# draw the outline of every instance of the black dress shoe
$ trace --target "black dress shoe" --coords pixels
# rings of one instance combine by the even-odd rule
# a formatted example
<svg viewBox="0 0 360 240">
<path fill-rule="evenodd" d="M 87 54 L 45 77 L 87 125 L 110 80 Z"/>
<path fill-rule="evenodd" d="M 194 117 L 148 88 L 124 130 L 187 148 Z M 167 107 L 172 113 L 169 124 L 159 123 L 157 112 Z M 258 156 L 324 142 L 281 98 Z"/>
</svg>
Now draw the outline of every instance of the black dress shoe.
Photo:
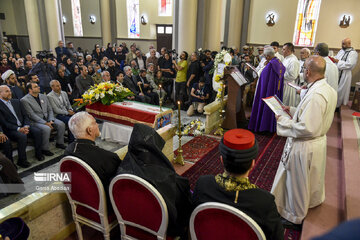
<svg viewBox="0 0 360 240">
<path fill-rule="evenodd" d="M 38 161 L 43 161 L 45 159 L 44 155 L 39 155 L 35 156 Z"/>
<path fill-rule="evenodd" d="M 63 144 L 56 144 L 56 148 L 65 149 L 66 149 L 66 146 Z"/>
<path fill-rule="evenodd" d="M 27 168 L 31 166 L 31 163 L 27 161 L 21 161 L 17 163 L 17 165 L 23 168 Z"/>
<path fill-rule="evenodd" d="M 42 150 L 42 153 L 46 156 L 52 156 L 55 154 L 51 152 L 52 151 L 46 150 Z"/>
</svg>

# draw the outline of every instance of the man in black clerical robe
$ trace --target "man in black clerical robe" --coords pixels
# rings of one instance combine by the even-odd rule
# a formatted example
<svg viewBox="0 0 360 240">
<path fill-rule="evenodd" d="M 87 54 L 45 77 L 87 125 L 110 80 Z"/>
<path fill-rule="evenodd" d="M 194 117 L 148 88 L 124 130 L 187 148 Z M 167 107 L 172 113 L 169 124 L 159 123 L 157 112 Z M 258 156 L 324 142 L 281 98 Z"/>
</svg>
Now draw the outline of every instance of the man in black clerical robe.
<svg viewBox="0 0 360 240">
<path fill-rule="evenodd" d="M 118 170 L 118 174 L 131 173 L 144 179 L 154 186 L 159 191 L 166 203 L 169 216 L 169 222 L 167 232 L 167 236 L 187 236 L 186 229 L 192 210 L 190 189 L 188 179 L 180 176 L 176 173 L 172 165 L 165 155 L 162 152 L 165 142 L 159 134 L 151 127 L 141 124 L 135 124 L 131 136 L 128 147 L 128 152 Z"/>
<path fill-rule="evenodd" d="M 98 125 L 95 120 L 91 115 L 86 112 L 78 112 L 71 117 L 68 124 L 71 131 L 75 137 L 75 141 L 69 144 L 64 152 L 64 156 L 71 155 L 79 158 L 89 165 L 96 173 L 100 179 L 103 185 L 105 192 L 108 193 L 110 183 L 113 177 L 115 177 L 116 171 L 119 166 L 121 161 L 117 154 L 113 152 L 108 151 L 99 147 L 95 145 L 95 140 L 100 134 Z M 109 200 L 108 194 L 106 194 L 108 199 Z"/>
<path fill-rule="evenodd" d="M 224 173 L 214 176 L 208 175 L 200 177 L 196 184 L 193 195 L 193 202 L 195 206 L 208 202 L 218 202 L 230 205 L 242 211 L 253 219 L 261 228 L 268 239 L 278 240 L 284 238 L 284 231 L 280 217 L 275 204 L 274 197 L 271 193 L 259 188 L 255 184 L 249 183 L 248 174 L 254 165 L 258 150 L 258 146 L 254 134 L 247 130 L 239 129 L 234 129 L 226 132 L 219 146 L 222 161 L 225 169 Z"/>
</svg>

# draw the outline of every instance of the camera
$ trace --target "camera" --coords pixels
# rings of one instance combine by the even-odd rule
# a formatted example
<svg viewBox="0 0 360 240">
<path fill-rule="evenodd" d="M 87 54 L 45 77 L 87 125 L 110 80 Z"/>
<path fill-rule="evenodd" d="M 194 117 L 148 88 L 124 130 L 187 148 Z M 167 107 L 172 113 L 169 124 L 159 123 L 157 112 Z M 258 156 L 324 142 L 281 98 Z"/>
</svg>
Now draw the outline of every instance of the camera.
<svg viewBox="0 0 360 240">
<path fill-rule="evenodd" d="M 52 52 L 53 51 L 43 50 L 41 51 L 37 51 L 37 55 L 36 56 L 40 61 L 42 60 L 46 61 L 49 58 L 54 58 L 54 56 Z"/>
<path fill-rule="evenodd" d="M 176 49 L 172 49 L 174 50 L 170 50 L 169 53 L 170 54 L 172 55 L 172 60 L 177 60 L 178 58 L 178 52 L 177 54 Z"/>
</svg>

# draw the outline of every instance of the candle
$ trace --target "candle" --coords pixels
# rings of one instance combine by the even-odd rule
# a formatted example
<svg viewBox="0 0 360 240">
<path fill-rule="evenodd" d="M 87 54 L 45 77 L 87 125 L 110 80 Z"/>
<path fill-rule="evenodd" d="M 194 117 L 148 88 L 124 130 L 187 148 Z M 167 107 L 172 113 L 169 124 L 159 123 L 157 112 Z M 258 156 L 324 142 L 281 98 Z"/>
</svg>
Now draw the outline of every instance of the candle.
<svg viewBox="0 0 360 240">
<path fill-rule="evenodd" d="M 180 106 L 181 108 L 181 102 L 180 101 L 176 102 L 178 103 L 178 122 L 179 134 L 181 131 L 181 113 L 180 110 L 181 112 Z"/>
<path fill-rule="evenodd" d="M 162 85 L 160 83 L 159 88 L 159 92 L 160 90 L 159 94 L 160 100 L 161 98 L 161 93 Z"/>
</svg>

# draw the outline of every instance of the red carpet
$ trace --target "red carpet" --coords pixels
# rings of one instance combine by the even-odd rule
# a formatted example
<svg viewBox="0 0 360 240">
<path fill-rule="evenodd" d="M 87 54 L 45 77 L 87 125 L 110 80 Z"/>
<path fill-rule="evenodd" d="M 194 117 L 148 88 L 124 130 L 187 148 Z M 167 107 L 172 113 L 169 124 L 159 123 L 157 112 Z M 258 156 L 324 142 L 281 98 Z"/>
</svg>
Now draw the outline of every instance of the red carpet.
<svg viewBox="0 0 360 240">
<path fill-rule="evenodd" d="M 276 135 L 256 135 L 259 147 L 259 152 L 258 157 L 256 160 L 256 164 L 249 176 L 250 181 L 263 189 L 270 191 L 272 186 L 273 182 L 278 166 L 282 153 L 286 138 L 280 137 Z M 215 175 L 224 171 L 220 159 L 220 155 L 218 149 L 219 140 L 207 137 L 201 136 L 195 138 L 196 144 L 191 143 L 191 141 L 184 145 L 184 149 L 187 144 L 187 150 L 189 153 L 194 152 L 200 153 L 199 147 L 193 150 L 192 151 L 191 146 L 198 146 L 202 141 L 205 145 L 211 139 L 212 146 L 216 140 L 216 146 L 213 146 L 210 151 L 202 155 L 202 156 L 192 167 L 181 175 L 189 179 L 191 189 L 193 189 L 198 178 L 202 175 Z M 296 240 L 300 239 L 301 231 L 286 229 L 284 235 L 284 240 Z M 187 161 L 188 159 L 184 156 Z"/>
<path fill-rule="evenodd" d="M 194 163 L 203 158 L 207 158 L 204 156 L 206 155 L 214 149 L 217 149 L 219 142 L 220 141 L 215 138 L 204 136 L 197 136 L 193 138 L 193 139 L 182 146 L 183 152 L 183 156 L 186 161 L 192 162 Z M 176 156 L 178 152 L 177 150 L 174 152 Z"/>
</svg>

